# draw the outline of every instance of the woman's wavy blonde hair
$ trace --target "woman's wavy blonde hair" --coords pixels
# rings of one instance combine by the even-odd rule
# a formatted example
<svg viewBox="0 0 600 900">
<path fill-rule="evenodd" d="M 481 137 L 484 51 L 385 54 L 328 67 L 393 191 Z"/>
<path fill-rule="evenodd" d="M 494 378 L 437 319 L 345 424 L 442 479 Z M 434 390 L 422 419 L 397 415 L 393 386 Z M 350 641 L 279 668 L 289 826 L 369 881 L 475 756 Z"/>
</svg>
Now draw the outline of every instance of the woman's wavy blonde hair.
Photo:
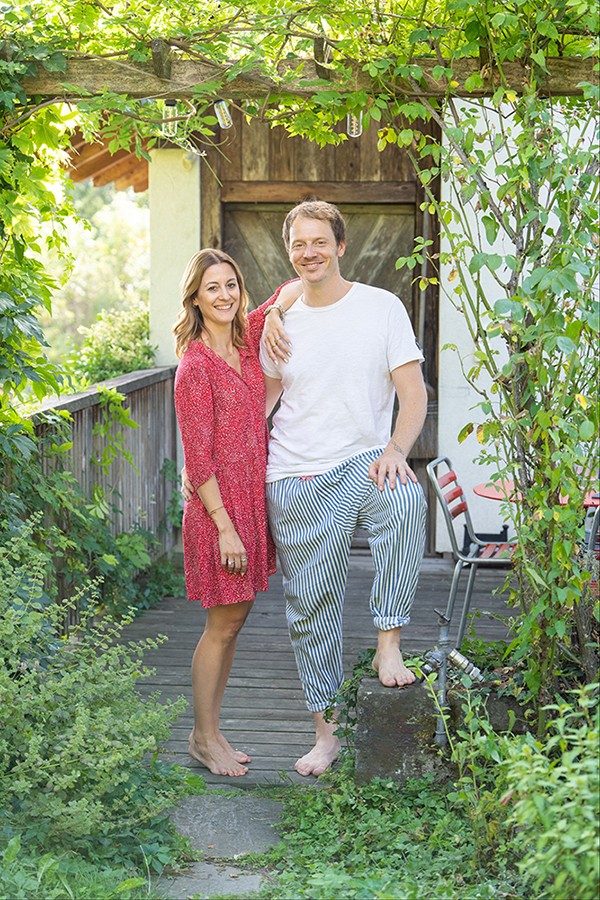
<svg viewBox="0 0 600 900">
<path fill-rule="evenodd" d="M 226 263 L 233 267 L 240 290 L 240 304 L 232 324 L 232 335 L 234 347 L 244 347 L 246 324 L 246 313 L 248 305 L 248 296 L 241 271 L 237 263 L 225 252 L 217 249 L 205 248 L 195 253 L 188 263 L 180 283 L 180 290 L 183 306 L 173 330 L 175 337 L 177 357 L 181 357 L 192 340 L 200 339 L 205 326 L 202 315 L 198 307 L 193 302 L 199 289 L 206 270 L 211 266 Z"/>
</svg>

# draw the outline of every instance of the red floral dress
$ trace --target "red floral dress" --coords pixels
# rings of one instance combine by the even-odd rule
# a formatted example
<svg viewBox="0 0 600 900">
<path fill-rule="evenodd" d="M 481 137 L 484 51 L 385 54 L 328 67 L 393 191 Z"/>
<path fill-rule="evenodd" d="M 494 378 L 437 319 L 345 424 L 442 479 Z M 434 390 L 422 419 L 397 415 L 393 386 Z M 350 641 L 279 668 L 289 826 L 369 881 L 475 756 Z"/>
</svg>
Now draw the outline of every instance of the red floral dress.
<svg viewBox="0 0 600 900">
<path fill-rule="evenodd" d="M 268 576 L 275 572 L 275 551 L 268 528 L 265 491 L 268 434 L 265 417 L 265 387 L 259 359 L 259 346 L 266 308 L 277 298 L 278 290 L 266 303 L 249 313 L 245 347 L 239 349 L 241 376 L 200 340 L 191 341 L 180 362 L 175 377 L 175 406 L 183 445 L 186 471 L 195 489 L 215 474 L 219 486 L 223 503 L 247 552 L 248 566 L 245 575 L 229 573 L 221 564 L 217 529 L 197 494 L 185 504 L 183 520 L 184 569 L 188 599 L 201 602 L 207 607 L 253 600 L 256 593 L 268 589 Z"/>
</svg>

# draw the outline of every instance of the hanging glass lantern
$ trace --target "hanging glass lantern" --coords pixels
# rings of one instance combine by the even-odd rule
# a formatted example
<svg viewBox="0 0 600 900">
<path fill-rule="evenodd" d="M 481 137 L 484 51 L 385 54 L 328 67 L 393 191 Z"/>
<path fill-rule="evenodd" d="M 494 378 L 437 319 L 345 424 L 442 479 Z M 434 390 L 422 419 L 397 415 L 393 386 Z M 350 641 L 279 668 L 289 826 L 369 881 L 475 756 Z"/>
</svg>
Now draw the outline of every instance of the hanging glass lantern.
<svg viewBox="0 0 600 900">
<path fill-rule="evenodd" d="M 164 137 L 168 138 L 172 138 L 176 136 L 178 123 L 177 120 L 178 116 L 177 101 L 172 99 L 168 99 L 163 102 L 163 120 L 161 124 L 161 132 Z"/>
<path fill-rule="evenodd" d="M 214 104 L 214 110 L 219 126 L 223 129 L 230 129 L 233 125 L 233 121 L 227 100 L 219 99 Z"/>
<path fill-rule="evenodd" d="M 363 126 L 362 122 L 363 118 L 363 114 L 361 110 L 358 114 L 350 113 L 347 116 L 347 123 L 346 130 L 349 137 L 353 138 L 357 138 L 361 136 L 363 132 Z"/>
</svg>

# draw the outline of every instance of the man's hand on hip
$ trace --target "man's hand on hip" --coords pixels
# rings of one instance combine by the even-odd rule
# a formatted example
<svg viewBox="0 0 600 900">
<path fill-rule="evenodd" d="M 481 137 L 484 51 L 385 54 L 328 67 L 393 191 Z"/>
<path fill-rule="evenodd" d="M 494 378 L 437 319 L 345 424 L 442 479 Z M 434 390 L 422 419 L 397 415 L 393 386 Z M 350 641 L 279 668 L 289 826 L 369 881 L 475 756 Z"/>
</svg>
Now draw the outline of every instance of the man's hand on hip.
<svg viewBox="0 0 600 900">
<path fill-rule="evenodd" d="M 379 458 L 369 465 L 368 476 L 376 485 L 381 492 L 384 489 L 386 478 L 388 479 L 390 488 L 395 489 L 398 477 L 404 486 L 409 479 L 414 482 L 418 481 L 417 477 L 414 472 L 409 466 L 403 453 L 391 447 L 387 447 Z"/>
</svg>

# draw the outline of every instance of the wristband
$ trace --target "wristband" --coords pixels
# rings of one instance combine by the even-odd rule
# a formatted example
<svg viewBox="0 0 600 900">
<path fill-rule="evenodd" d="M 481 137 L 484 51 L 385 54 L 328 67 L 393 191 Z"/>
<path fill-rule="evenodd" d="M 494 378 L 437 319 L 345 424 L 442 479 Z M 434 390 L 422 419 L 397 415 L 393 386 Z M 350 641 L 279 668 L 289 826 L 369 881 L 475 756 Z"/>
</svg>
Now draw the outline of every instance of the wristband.
<svg viewBox="0 0 600 900">
<path fill-rule="evenodd" d="M 407 455 L 400 445 L 398 444 L 393 440 L 391 440 L 391 443 L 394 450 L 399 453 L 406 459 Z"/>
<path fill-rule="evenodd" d="M 210 511 L 207 510 L 209 516 L 212 517 L 213 514 L 221 509 L 222 509 L 226 508 L 222 505 L 220 506 L 219 506 Z"/>
<path fill-rule="evenodd" d="M 265 318 L 271 311 L 276 310 L 278 313 L 283 324 L 285 317 L 285 313 L 279 302 L 275 301 L 265 312 Z"/>
</svg>

